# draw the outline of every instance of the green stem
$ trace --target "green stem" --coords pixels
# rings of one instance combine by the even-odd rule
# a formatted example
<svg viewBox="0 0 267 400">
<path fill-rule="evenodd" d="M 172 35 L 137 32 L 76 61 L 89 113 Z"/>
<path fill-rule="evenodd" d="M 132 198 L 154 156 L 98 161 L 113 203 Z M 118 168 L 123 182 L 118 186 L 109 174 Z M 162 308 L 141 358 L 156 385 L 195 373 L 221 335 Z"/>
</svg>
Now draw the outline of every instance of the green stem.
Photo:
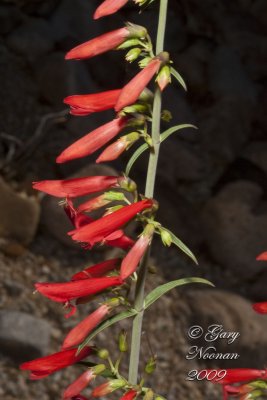
<svg viewBox="0 0 267 400">
<path fill-rule="evenodd" d="M 144 312 L 143 308 L 144 300 L 144 290 L 149 256 L 150 250 L 144 256 L 140 266 L 135 293 L 135 302 L 134 300 L 135 309 L 139 311 L 133 321 L 131 345 L 131 349 L 129 371 L 129 382 L 134 385 L 137 384 L 138 376 L 138 368 L 139 364 L 143 316 Z M 152 133 L 153 147 L 150 153 L 146 182 L 145 197 L 153 198 L 157 167 L 160 145 L 160 132 L 161 110 L 161 93 L 157 85 L 154 96 L 152 120 Z M 156 54 L 158 54 L 164 50 L 164 42 L 168 4 L 168 0 L 160 0 L 160 5 L 158 27 L 156 49 Z"/>
</svg>

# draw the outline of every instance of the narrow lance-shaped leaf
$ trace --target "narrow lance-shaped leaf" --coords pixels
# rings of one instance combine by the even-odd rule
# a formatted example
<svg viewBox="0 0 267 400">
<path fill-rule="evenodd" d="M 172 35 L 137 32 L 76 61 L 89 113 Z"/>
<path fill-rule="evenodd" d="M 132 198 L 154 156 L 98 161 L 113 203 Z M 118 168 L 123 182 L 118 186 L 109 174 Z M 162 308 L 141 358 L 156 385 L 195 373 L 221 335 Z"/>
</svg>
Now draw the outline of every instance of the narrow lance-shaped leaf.
<svg viewBox="0 0 267 400">
<path fill-rule="evenodd" d="M 125 172 L 126 175 L 129 176 L 131 169 L 133 166 L 136 160 L 140 157 L 142 153 L 146 151 L 149 147 L 147 143 L 145 143 L 139 147 L 133 154 L 127 164 Z"/>
<path fill-rule="evenodd" d="M 132 167 L 139 157 L 148 149 L 149 149 L 149 144 L 145 143 L 139 147 L 133 154 L 127 164 L 125 173 L 128 177 L 129 175 Z M 175 132 L 183 129 L 190 128 L 197 129 L 197 127 L 191 124 L 181 124 L 172 127 L 163 132 L 160 137 L 160 141 L 162 142 L 166 140 L 169 136 Z"/>
<path fill-rule="evenodd" d="M 197 264 L 198 264 L 198 262 L 195 256 L 189 248 L 177 237 L 172 232 L 165 228 L 163 228 L 166 232 L 170 234 L 173 245 L 174 244 Z"/>
<path fill-rule="evenodd" d="M 171 73 L 184 89 L 186 91 L 187 91 L 187 87 L 185 82 L 181 75 L 180 75 L 178 71 L 176 71 L 172 66 L 171 68 Z"/>
<path fill-rule="evenodd" d="M 181 125 L 177 125 L 170 128 L 165 131 L 160 135 L 160 139 L 161 143 L 166 140 L 169 136 L 177 131 L 188 128 L 198 129 L 195 125 L 189 124 L 179 124 Z"/>
<path fill-rule="evenodd" d="M 92 332 L 90 334 L 78 348 L 78 354 L 83 348 L 87 346 L 87 342 L 88 343 L 99 333 L 108 327 L 116 323 L 117 322 L 130 317 L 134 316 L 137 312 L 136 310 L 128 310 L 130 311 L 125 311 L 115 315 L 109 318 L 104 321 Z"/>
<path fill-rule="evenodd" d="M 196 277 L 191 277 L 189 278 L 185 278 L 177 280 L 175 280 L 159 286 L 150 292 L 146 297 L 144 301 L 144 309 L 146 309 L 149 307 L 162 296 L 174 288 L 180 286 L 187 284 L 194 283 L 201 283 L 206 284 L 212 286 L 214 286 L 211 282 L 205 279 Z"/>
</svg>

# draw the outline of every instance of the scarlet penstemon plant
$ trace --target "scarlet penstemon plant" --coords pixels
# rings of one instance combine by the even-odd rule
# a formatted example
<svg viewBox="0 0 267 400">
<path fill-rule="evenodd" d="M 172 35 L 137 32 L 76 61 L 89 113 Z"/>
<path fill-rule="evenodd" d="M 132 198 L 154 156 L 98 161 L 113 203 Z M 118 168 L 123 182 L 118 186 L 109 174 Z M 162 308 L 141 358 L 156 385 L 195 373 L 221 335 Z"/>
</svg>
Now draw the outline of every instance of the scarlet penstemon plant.
<svg viewBox="0 0 267 400">
<path fill-rule="evenodd" d="M 122 176 L 99 176 L 60 180 L 47 180 L 34 183 L 34 188 L 56 197 L 63 198 L 62 204 L 73 225 L 69 235 L 87 249 L 100 245 L 118 247 L 127 253 L 121 258 L 107 260 L 77 272 L 66 282 L 40 282 L 35 284 L 36 290 L 49 299 L 62 304 L 71 310 L 65 317 L 70 317 L 75 313 L 77 305 L 88 303 L 101 293 L 105 293 L 105 300 L 71 330 L 63 340 L 61 349 L 56 353 L 21 364 L 21 369 L 31 371 L 31 379 L 41 379 L 61 369 L 74 364 L 82 368 L 81 375 L 64 390 L 63 399 L 86 400 L 81 392 L 99 376 L 105 377 L 105 382 L 96 386 L 90 395 L 100 397 L 121 389 L 121 399 L 128 400 L 142 397 L 148 400 L 161 397 L 154 389 L 146 386 L 145 376 L 155 371 L 156 357 L 150 357 L 143 372 L 139 372 L 139 362 L 143 312 L 163 295 L 177 286 L 192 283 L 211 283 L 201 278 L 185 278 L 166 283 L 145 294 L 145 287 L 151 243 L 154 235 L 158 234 L 165 246 L 176 245 L 196 263 L 196 258 L 184 243 L 155 219 L 159 204 L 153 198 L 160 144 L 173 133 L 185 128 L 195 127 L 189 124 L 173 126 L 161 134 L 161 119 L 167 120 L 171 113 L 161 112 L 162 92 L 171 81 L 171 75 L 186 89 L 183 79 L 171 65 L 170 55 L 164 48 L 164 41 L 168 4 L 168 0 L 134 0 L 138 7 L 149 6 L 152 2 L 159 3 L 159 17 L 155 53 L 152 42 L 146 28 L 131 23 L 81 44 L 68 52 L 65 59 L 88 59 L 110 50 L 126 50 L 126 62 L 139 61 L 140 71 L 124 87 L 100 93 L 69 96 L 63 101 L 70 106 L 70 113 L 77 116 L 83 116 L 113 108 L 116 114 L 113 120 L 84 135 L 81 139 L 71 144 L 57 156 L 56 162 L 61 163 L 87 156 L 108 145 L 97 159 L 97 163 L 114 160 L 136 143 L 142 141 L 142 145 L 133 153 Z M 132 327 L 128 378 L 122 375 L 119 368 L 122 357 L 128 350 L 126 331 L 120 333 L 118 346 L 120 357 L 112 361 L 108 351 L 91 345 L 91 341 L 104 329 L 125 318 L 132 318 Z M 129 174 L 136 159 L 147 149 L 149 154 L 145 193 L 141 194 Z M 94 15 L 95 19 L 112 14 L 125 5 L 127 0 L 105 0 L 97 9 Z M 137 221 L 142 230 L 138 238 L 130 238 L 124 232 L 124 225 L 133 220 Z M 89 214 L 96 209 L 103 209 L 103 215 L 95 221 Z M 76 198 L 93 194 L 90 199 L 76 205 Z M 99 363 L 86 358 L 90 356 L 98 357 Z M 131 285 L 135 285 L 134 296 L 130 297 Z M 151 84 L 153 92 L 146 87 Z"/>
</svg>

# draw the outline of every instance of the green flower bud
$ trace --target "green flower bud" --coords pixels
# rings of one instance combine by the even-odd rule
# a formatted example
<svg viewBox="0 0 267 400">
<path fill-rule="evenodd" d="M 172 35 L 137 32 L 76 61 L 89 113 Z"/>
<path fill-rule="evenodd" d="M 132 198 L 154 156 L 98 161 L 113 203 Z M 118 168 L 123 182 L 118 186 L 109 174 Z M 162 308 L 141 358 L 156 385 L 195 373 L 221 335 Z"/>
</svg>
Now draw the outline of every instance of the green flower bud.
<svg viewBox="0 0 267 400">
<path fill-rule="evenodd" d="M 123 330 L 119 335 L 119 348 L 120 352 L 126 352 L 128 351 L 127 336 L 127 332 Z"/>
<path fill-rule="evenodd" d="M 111 191 L 104 193 L 104 199 L 110 201 L 124 201 L 125 197 L 123 193 L 119 192 Z"/>
<path fill-rule="evenodd" d="M 130 62 L 130 63 L 134 61 L 138 58 L 142 51 L 140 48 L 131 48 L 133 49 L 129 50 L 125 57 L 126 61 Z"/>
<path fill-rule="evenodd" d="M 152 59 L 151 57 L 146 57 L 144 58 L 138 62 L 139 65 L 141 69 L 145 68 Z"/>
<path fill-rule="evenodd" d="M 132 39 L 127 40 L 117 47 L 118 50 L 125 49 L 129 48 L 130 47 L 136 46 L 140 44 L 139 39 L 134 38 Z"/>
<path fill-rule="evenodd" d="M 115 380 L 110 380 L 109 383 L 110 388 L 112 388 L 114 390 L 122 388 L 126 385 L 126 382 L 122 379 L 113 379 Z"/>
<path fill-rule="evenodd" d="M 136 183 L 132 180 L 129 178 L 124 177 L 124 178 L 120 180 L 119 184 L 121 188 L 127 191 L 132 193 L 132 192 L 136 191 L 137 187 Z"/>
<path fill-rule="evenodd" d="M 97 352 L 97 356 L 102 359 L 104 359 L 104 360 L 109 358 L 109 351 L 106 349 L 101 349 Z"/>
<path fill-rule="evenodd" d="M 102 374 L 103 371 L 105 371 L 106 367 L 104 364 L 99 364 L 93 367 L 92 368 L 94 375 L 98 375 Z"/>
<path fill-rule="evenodd" d="M 172 243 L 172 239 L 171 235 L 168 231 L 163 228 L 161 228 L 160 231 L 161 239 L 164 245 L 169 247 Z"/>
<path fill-rule="evenodd" d="M 148 389 L 145 394 L 143 398 L 143 400 L 153 400 L 154 396 L 154 391 L 153 393 L 152 389 Z"/>
<path fill-rule="evenodd" d="M 136 38 L 143 39 L 147 36 L 147 31 L 145 27 L 131 23 L 127 23 L 126 27 L 130 34 L 131 39 L 132 38 Z"/>
<path fill-rule="evenodd" d="M 162 110 L 161 117 L 162 120 L 166 122 L 170 122 L 172 118 L 172 115 L 170 111 L 168 110 Z"/>
<path fill-rule="evenodd" d="M 156 358 L 154 357 L 150 357 L 150 358 L 147 363 L 145 367 L 145 372 L 148 374 L 150 374 L 154 372 L 156 368 Z"/>
</svg>

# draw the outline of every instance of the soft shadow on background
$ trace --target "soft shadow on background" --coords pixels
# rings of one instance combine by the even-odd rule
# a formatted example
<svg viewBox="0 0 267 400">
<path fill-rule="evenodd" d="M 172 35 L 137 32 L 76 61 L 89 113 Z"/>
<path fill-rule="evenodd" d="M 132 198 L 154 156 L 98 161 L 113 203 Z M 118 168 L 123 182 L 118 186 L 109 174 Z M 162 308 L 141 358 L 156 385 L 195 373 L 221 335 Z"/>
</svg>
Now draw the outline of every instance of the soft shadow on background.
<svg viewBox="0 0 267 400">
<path fill-rule="evenodd" d="M 202 276 L 212 281 L 217 287 L 209 291 L 203 286 L 191 286 L 174 292 L 162 300 L 147 314 L 145 325 L 153 350 L 158 353 L 158 372 L 149 382 L 170 400 L 178 398 L 214 400 L 220 397 L 219 391 L 211 385 L 185 381 L 188 370 L 206 367 L 246 367 L 263 368 L 267 357 L 266 318 L 251 311 L 251 302 L 267 300 L 267 264 L 254 261 L 256 256 L 267 248 L 267 36 L 267 0 L 171 0 L 170 5 L 166 42 L 174 63 L 189 85 L 187 94 L 175 83 L 164 92 L 164 107 L 172 112 L 172 123 L 193 123 L 199 127 L 198 131 L 186 130 L 175 135 L 162 145 L 157 183 L 156 197 L 160 204 L 159 220 L 190 246 L 198 258 L 200 266 L 195 267 L 176 248 L 166 249 L 156 240 L 151 261 L 159 273 L 151 276 L 149 286 L 186 276 Z M 55 165 L 55 159 L 62 149 L 79 137 L 113 117 L 112 111 L 85 117 L 69 117 L 61 99 L 68 95 L 119 88 L 135 74 L 136 66 L 123 64 L 123 52 L 111 52 L 84 62 L 64 61 L 65 52 L 76 45 L 102 33 L 122 26 L 125 20 L 146 25 L 154 37 L 157 21 L 157 1 L 139 16 L 132 2 L 114 16 L 95 22 L 91 18 L 94 10 L 100 2 L 95 0 L 2 0 L 0 4 L 0 73 L 1 85 L 0 108 L 0 269 L 1 283 L 0 339 L 0 395 L 7 400 L 59 399 L 61 391 L 78 375 L 74 367 L 60 372 L 43 381 L 31 382 L 17 369 L 20 362 L 58 350 L 65 334 L 79 319 L 65 320 L 61 307 L 31 293 L 35 281 L 65 281 L 73 273 L 98 260 L 116 255 L 114 250 L 85 252 L 65 237 L 69 227 L 57 200 L 40 196 L 31 190 L 31 182 L 42 179 L 58 179 L 74 176 L 120 173 L 125 168 L 128 154 L 109 166 L 92 166 L 95 156 L 63 165 Z M 184 359 L 189 346 L 194 344 L 186 337 L 190 325 L 199 324 L 205 329 L 216 322 L 227 330 L 240 332 L 240 338 L 230 346 L 223 339 L 215 342 L 216 351 L 240 353 L 239 360 L 220 362 Z M 143 188 L 147 161 L 146 154 L 132 169 L 132 176 Z M 100 336 L 101 346 L 115 346 L 110 331 Z M 79 318 L 95 307 L 96 303 L 80 310 Z M 144 354 L 149 351 L 145 343 Z"/>
</svg>

